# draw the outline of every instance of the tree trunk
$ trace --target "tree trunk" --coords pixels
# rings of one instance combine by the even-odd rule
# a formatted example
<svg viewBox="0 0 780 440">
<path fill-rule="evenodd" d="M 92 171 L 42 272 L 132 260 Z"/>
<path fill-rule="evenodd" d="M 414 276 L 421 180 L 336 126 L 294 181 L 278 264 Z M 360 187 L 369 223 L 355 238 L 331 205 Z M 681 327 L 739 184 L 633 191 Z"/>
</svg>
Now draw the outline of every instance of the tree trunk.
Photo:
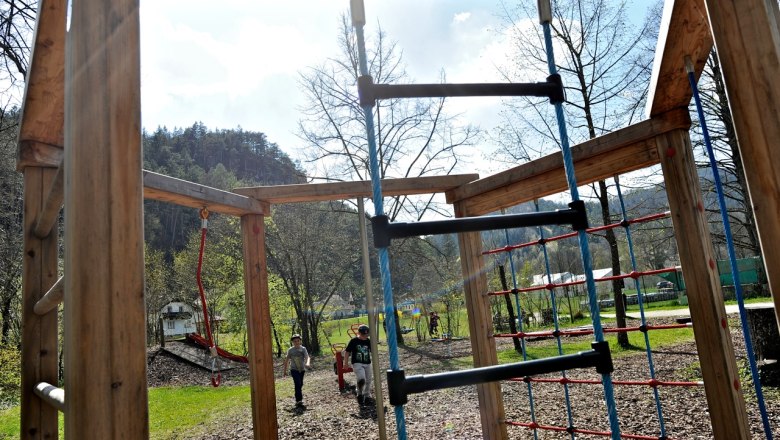
<svg viewBox="0 0 780 440">
<path fill-rule="evenodd" d="M 517 333 L 517 329 L 516 320 L 512 303 L 509 295 L 503 295 L 505 300 L 509 318 L 510 333 Z M 498 265 L 501 284 L 504 291 L 509 290 L 504 265 Z M 522 353 L 522 345 L 519 338 L 513 337 L 513 342 L 516 353 Z M 523 314 L 521 310 L 519 314 Z"/>
<path fill-rule="evenodd" d="M 626 328 L 626 323 L 625 304 L 622 292 L 623 280 L 616 279 L 612 281 L 616 314 L 616 324 L 618 328 Z M 613 229 L 607 229 L 605 235 L 606 240 L 609 244 L 610 250 L 612 270 L 614 276 L 619 275 L 621 271 L 619 253 L 617 242 Z M 607 189 L 605 180 L 598 181 L 599 187 L 599 199 L 601 206 L 602 216 L 604 225 L 611 224 L 611 219 L 609 211 L 609 205 Z M 626 348 L 630 346 L 627 333 L 623 332 L 617 334 L 618 343 L 621 347 Z"/>
<path fill-rule="evenodd" d="M 0 333 L 0 345 L 6 345 L 10 343 L 9 336 L 11 325 L 12 314 L 10 313 L 11 307 L 12 297 L 8 297 L 3 301 L 1 313 L 0 313 L 2 321 L 2 329 Z"/>
</svg>

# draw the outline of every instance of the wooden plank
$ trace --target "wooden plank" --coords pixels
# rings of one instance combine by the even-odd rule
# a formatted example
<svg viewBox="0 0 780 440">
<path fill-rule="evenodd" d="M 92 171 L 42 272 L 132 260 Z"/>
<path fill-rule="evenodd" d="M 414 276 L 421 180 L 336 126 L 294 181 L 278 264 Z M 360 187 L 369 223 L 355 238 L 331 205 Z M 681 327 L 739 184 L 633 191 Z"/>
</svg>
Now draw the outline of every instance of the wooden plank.
<svg viewBox="0 0 780 440">
<path fill-rule="evenodd" d="M 697 79 L 703 70 L 713 44 L 703 0 L 666 0 L 661 23 L 649 91 L 646 112 L 651 118 L 676 108 L 687 108 L 692 96 L 684 64 L 684 57 L 689 56 L 693 62 Z"/>
<path fill-rule="evenodd" d="M 50 150 L 63 145 L 64 133 L 64 63 L 67 2 L 52 0 L 38 0 L 38 15 L 27 78 L 22 108 L 22 114 L 19 135 L 19 150 L 17 166 L 20 171 L 26 166 L 57 166 L 59 160 L 52 163 L 49 159 L 58 152 Z"/>
<path fill-rule="evenodd" d="M 67 41 L 65 155 L 65 302 L 64 315 L 65 377 L 68 395 L 65 414 L 65 431 L 70 438 L 112 438 L 143 439 L 149 437 L 144 294 L 143 218 L 140 81 L 139 0 L 82 0 L 72 3 Z"/>
<path fill-rule="evenodd" d="M 56 387 L 46 382 L 41 382 L 34 387 L 33 392 L 43 401 L 50 406 L 61 412 L 64 412 L 65 404 L 65 396 L 64 389 Z"/>
<path fill-rule="evenodd" d="M 490 298 L 484 293 L 488 291 L 487 279 L 485 273 L 481 234 L 476 232 L 458 234 L 466 304 L 469 320 L 470 337 L 474 367 L 492 366 L 498 364 L 495 341 L 492 336 L 493 332 Z M 500 382 L 492 382 L 477 385 L 483 439 L 508 439 L 507 429 L 504 422 L 505 416 Z M 454 207 L 456 217 L 463 217 L 464 213 L 460 204 L 456 203 Z"/>
<path fill-rule="evenodd" d="M 690 310 L 712 427 L 715 440 L 751 439 L 743 395 L 740 390 L 739 376 L 727 321 L 715 255 L 712 245 L 689 135 L 686 130 L 678 130 L 659 136 L 658 146 L 682 269 L 684 273 Z"/>
<path fill-rule="evenodd" d="M 268 285 L 268 278 L 265 251 L 264 215 L 246 215 L 241 218 L 241 226 L 243 245 L 245 296 L 248 335 L 251 394 L 254 438 L 272 440 L 278 438 L 278 426 L 276 404 L 273 358 L 273 353 Z"/>
<path fill-rule="evenodd" d="M 51 232 L 56 221 L 63 203 L 64 193 L 64 171 L 61 163 L 56 172 L 55 177 L 47 193 L 43 208 L 35 222 L 33 233 L 40 238 L 45 238 Z"/>
<path fill-rule="evenodd" d="M 199 209 L 206 206 L 210 211 L 224 214 L 240 216 L 246 214 L 256 214 L 265 215 L 270 214 L 270 207 L 267 203 L 248 197 L 160 174 L 145 170 L 143 172 L 144 198 L 161 201 Z"/>
<path fill-rule="evenodd" d="M 657 164 L 659 160 L 653 139 L 656 134 L 690 126 L 690 119 L 686 109 L 676 109 L 660 116 L 584 142 L 573 147 L 572 151 L 578 184 L 583 185 L 619 174 Z M 449 203 L 460 202 L 466 216 L 477 216 L 492 212 L 540 197 L 568 190 L 561 153 L 557 152 L 534 161 L 523 164 L 506 171 L 472 182 L 447 192 L 446 196 Z"/>
<path fill-rule="evenodd" d="M 64 280 L 61 276 L 57 281 L 43 296 L 40 300 L 38 300 L 34 306 L 34 312 L 38 315 L 45 315 L 50 311 L 56 309 L 59 304 L 64 300 Z"/>
<path fill-rule="evenodd" d="M 42 240 L 33 234 L 34 221 L 43 207 L 46 190 L 51 184 L 55 173 L 53 169 L 34 167 L 27 167 L 24 171 L 24 247 L 22 301 L 21 378 L 21 439 L 58 438 L 58 415 L 56 409 L 43 403 L 34 393 L 34 387 L 41 382 L 58 383 L 58 343 L 57 314 L 39 316 L 34 313 L 34 306 L 43 295 L 57 281 L 58 255 L 58 231 L 54 231 Z"/>
<path fill-rule="evenodd" d="M 353 182 L 341 182 L 254 187 L 236 188 L 233 192 L 271 203 L 287 203 L 338 200 L 372 197 L 371 181 L 355 181 Z M 429 176 L 412 178 L 390 179 L 383 179 L 381 183 L 383 196 L 389 197 L 402 195 L 429 194 L 448 191 L 479 178 L 478 174 L 463 174 L 461 175 Z"/>
<path fill-rule="evenodd" d="M 718 52 L 749 191 L 770 289 L 772 293 L 776 311 L 780 311 L 780 223 L 778 219 L 780 208 L 780 150 L 777 143 L 780 138 L 780 87 L 776 86 L 780 74 L 780 13 L 777 0 L 707 1 L 707 7 Z"/>
</svg>

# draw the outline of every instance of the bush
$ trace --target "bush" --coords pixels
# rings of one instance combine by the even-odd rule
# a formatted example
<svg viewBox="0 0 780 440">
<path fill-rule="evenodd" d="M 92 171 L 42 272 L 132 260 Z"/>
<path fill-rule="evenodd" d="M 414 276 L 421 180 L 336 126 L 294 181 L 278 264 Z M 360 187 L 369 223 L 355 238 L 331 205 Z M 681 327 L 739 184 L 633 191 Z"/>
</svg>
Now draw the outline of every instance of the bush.
<svg viewBox="0 0 780 440">
<path fill-rule="evenodd" d="M 15 348 L 0 346 L 0 409 L 10 406 L 15 405 L 19 403 L 21 379 L 20 373 L 21 369 L 21 354 L 19 350 Z"/>
</svg>

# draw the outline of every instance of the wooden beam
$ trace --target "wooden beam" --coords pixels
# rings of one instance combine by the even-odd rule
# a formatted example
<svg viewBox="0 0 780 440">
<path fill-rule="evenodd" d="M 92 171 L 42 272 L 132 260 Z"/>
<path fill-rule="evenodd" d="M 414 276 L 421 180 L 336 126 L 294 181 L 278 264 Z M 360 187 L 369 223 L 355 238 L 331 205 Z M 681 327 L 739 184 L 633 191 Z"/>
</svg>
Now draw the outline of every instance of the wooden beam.
<svg viewBox="0 0 780 440">
<path fill-rule="evenodd" d="M 56 229 L 45 238 L 38 238 L 33 233 L 34 222 L 43 208 L 47 190 L 54 178 L 55 170 L 46 168 L 28 167 L 24 169 L 24 250 L 22 300 L 21 379 L 21 421 L 20 430 L 22 439 L 40 439 L 47 438 L 56 439 L 58 435 L 58 415 L 55 409 L 41 401 L 34 393 L 35 386 L 41 382 L 58 383 L 58 340 L 57 313 L 40 316 L 34 313 L 35 304 L 51 286 L 55 284 L 58 274 L 58 233 Z"/>
<path fill-rule="evenodd" d="M 56 387 L 46 382 L 41 382 L 34 387 L 33 392 L 43 401 L 55 409 L 63 413 L 65 409 L 65 396 L 64 389 Z"/>
<path fill-rule="evenodd" d="M 485 273 L 481 234 L 476 232 L 458 234 L 462 270 L 464 281 L 464 287 L 465 299 L 469 320 L 470 337 L 474 367 L 492 366 L 498 364 L 495 341 L 493 337 L 493 329 L 490 297 L 485 294 L 488 290 L 487 279 Z M 505 414 L 500 382 L 491 382 L 477 385 L 483 439 L 506 440 L 508 436 L 505 420 Z M 465 216 L 460 203 L 454 205 L 456 218 Z"/>
<path fill-rule="evenodd" d="M 64 300 L 64 280 L 61 276 L 57 281 L 34 306 L 34 312 L 38 315 L 44 315 L 53 310 Z"/>
<path fill-rule="evenodd" d="M 61 163 L 56 172 L 55 177 L 48 190 L 43 209 L 39 214 L 35 222 L 33 233 L 40 238 L 45 238 L 52 230 L 61 209 L 63 203 L 64 193 L 64 171 Z"/>
<path fill-rule="evenodd" d="M 773 296 L 776 313 L 780 311 L 780 223 L 777 218 L 780 211 L 780 149 L 777 144 L 780 137 L 780 88 L 777 84 L 780 73 L 780 13 L 777 1 L 773 0 L 714 1 L 706 0 L 707 8 L 719 56 L 750 196 L 770 290 Z"/>
<path fill-rule="evenodd" d="M 200 208 L 207 207 L 210 211 L 225 214 L 239 216 L 247 214 L 253 214 L 266 215 L 270 214 L 270 207 L 267 203 L 251 198 L 199 184 L 144 170 L 143 172 L 144 198 L 161 201 L 194 208 Z"/>
<path fill-rule="evenodd" d="M 657 134 L 691 126 L 687 109 L 677 109 L 654 118 L 584 142 L 573 147 L 572 151 L 578 184 L 583 185 L 616 175 L 657 164 L 659 160 L 653 139 Z M 511 169 L 464 185 L 446 193 L 447 201 L 451 203 L 459 202 L 466 216 L 478 216 L 538 198 L 568 190 L 561 153 L 557 152 L 534 161 L 523 164 Z"/>
<path fill-rule="evenodd" d="M 743 397 L 741 392 L 735 355 L 728 326 L 715 256 L 710 235 L 689 135 L 686 130 L 679 130 L 659 136 L 658 146 L 681 264 L 683 270 L 697 348 L 714 436 L 716 440 L 729 440 L 750 439 L 749 425 Z"/>
<path fill-rule="evenodd" d="M 19 147 L 17 167 L 20 171 L 27 166 L 57 166 L 59 161 L 51 162 L 51 157 L 61 153 L 64 136 L 64 64 L 67 2 L 52 0 L 40 0 L 38 4 L 38 14 L 30 63 L 28 67 L 19 136 Z M 60 145 L 60 152 L 50 151 Z"/>
<path fill-rule="evenodd" d="M 703 70 L 713 44 L 703 0 L 666 0 L 661 23 L 647 103 L 646 114 L 651 118 L 674 109 L 688 107 L 692 94 L 685 69 L 684 60 L 685 56 L 690 56 L 693 63 L 697 79 Z"/>
<path fill-rule="evenodd" d="M 67 41 L 65 148 L 65 301 L 68 306 L 64 308 L 65 380 L 68 396 L 65 414 L 65 430 L 69 438 L 111 438 L 144 439 L 149 437 L 144 292 L 142 142 L 141 132 L 139 0 L 81 0 L 72 3 Z"/>
<path fill-rule="evenodd" d="M 234 192 L 273 204 L 353 199 L 361 197 L 372 197 L 371 181 L 354 181 L 352 182 L 342 182 L 254 187 L 236 188 Z M 425 194 L 430 194 L 448 191 L 479 178 L 478 174 L 464 174 L 462 175 L 430 176 L 412 178 L 390 179 L 385 179 L 381 181 L 383 196 L 391 196 Z"/>
<path fill-rule="evenodd" d="M 260 215 L 247 215 L 240 218 L 243 244 L 245 297 L 248 334 L 250 381 L 254 438 L 273 440 L 278 438 L 278 424 L 277 420 L 272 341 L 267 267 L 266 262 L 264 224 L 264 217 Z"/>
</svg>

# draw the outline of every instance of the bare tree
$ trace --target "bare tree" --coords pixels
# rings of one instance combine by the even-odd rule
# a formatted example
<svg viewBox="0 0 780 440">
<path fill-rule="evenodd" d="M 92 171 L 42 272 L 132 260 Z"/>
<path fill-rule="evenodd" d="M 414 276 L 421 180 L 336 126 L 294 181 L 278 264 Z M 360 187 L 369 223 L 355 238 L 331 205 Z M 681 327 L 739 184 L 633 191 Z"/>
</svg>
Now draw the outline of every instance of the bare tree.
<svg viewBox="0 0 780 440">
<path fill-rule="evenodd" d="M 562 0 L 554 2 L 552 32 L 557 52 L 556 63 L 566 88 L 567 128 L 573 143 L 596 137 L 626 125 L 638 119 L 638 111 L 645 96 L 652 60 L 652 51 L 646 49 L 654 45 L 653 34 L 659 15 L 658 4 L 640 27 L 628 20 L 626 1 L 616 0 Z M 523 98 L 506 101 L 506 122 L 496 135 L 505 158 L 517 161 L 526 161 L 549 152 L 559 144 L 552 106 L 537 99 Z M 515 63 L 503 73 L 510 80 L 533 81 L 546 75 L 547 56 L 541 28 L 536 23 L 536 4 L 532 2 L 519 2 L 515 9 L 503 8 L 513 42 Z M 593 185 L 593 191 L 601 205 L 602 222 L 607 225 L 613 221 L 609 205 L 609 190 L 605 180 Z M 604 234 L 611 252 L 611 265 L 615 274 L 620 273 L 620 260 L 616 237 L 611 229 Z M 625 327 L 621 280 L 615 280 L 613 287 L 617 312 L 617 326 Z M 628 345 L 627 334 L 618 334 L 618 340 L 623 347 Z"/>
<path fill-rule="evenodd" d="M 305 142 L 304 154 L 315 179 L 336 180 L 369 180 L 369 158 L 364 115 L 357 94 L 357 81 L 359 73 L 356 39 L 349 17 L 345 13 L 341 18 L 339 40 L 341 51 L 339 58 L 328 59 L 319 66 L 311 67 L 300 74 L 300 83 L 307 96 L 307 104 L 301 108 L 303 116 L 299 123 L 299 135 Z M 399 178 L 450 174 L 460 160 L 460 149 L 476 143 L 478 131 L 472 126 L 457 126 L 457 118 L 446 113 L 444 99 L 394 99 L 378 101 L 374 109 L 380 178 L 394 177 Z M 367 45 L 375 48 L 368 53 L 369 70 L 375 82 L 396 84 L 409 81 L 403 65 L 400 50 L 380 29 Z M 419 199 L 399 195 L 386 203 L 386 213 L 391 220 L 400 216 L 419 220 L 428 209 L 438 210 L 431 196 Z"/>
<path fill-rule="evenodd" d="M 761 254 L 742 162 L 717 54 L 713 48 L 698 84 L 702 105 L 705 114 L 710 139 L 721 176 L 724 195 L 737 253 L 741 256 L 752 256 Z M 725 239 L 719 207 L 715 198 L 710 197 L 707 209 L 710 214 L 710 224 L 713 237 L 719 249 L 724 249 Z M 704 171 L 702 189 L 707 194 L 715 194 L 714 179 Z M 699 155 L 702 159 L 697 165 L 701 168 L 709 170 L 710 166 L 705 150 Z M 694 142 L 694 147 L 703 149 L 703 140 L 699 139 Z"/>
<path fill-rule="evenodd" d="M 20 302 L 22 266 L 23 232 L 23 176 L 15 171 L 16 147 L 16 141 L 13 131 L 7 130 L 0 130 L 0 345 L 12 345 L 18 342 L 18 332 L 20 325 Z M 0 125 L 4 126 L 14 123 L 15 118 L 9 118 L 4 121 L 0 121 Z"/>
<path fill-rule="evenodd" d="M 0 6 L 0 85 L 0 119 L 6 119 L 8 111 L 19 108 L 28 67 L 31 50 L 31 44 L 37 9 L 37 2 L 33 2 L 18 0 L 3 0 Z"/>
</svg>

